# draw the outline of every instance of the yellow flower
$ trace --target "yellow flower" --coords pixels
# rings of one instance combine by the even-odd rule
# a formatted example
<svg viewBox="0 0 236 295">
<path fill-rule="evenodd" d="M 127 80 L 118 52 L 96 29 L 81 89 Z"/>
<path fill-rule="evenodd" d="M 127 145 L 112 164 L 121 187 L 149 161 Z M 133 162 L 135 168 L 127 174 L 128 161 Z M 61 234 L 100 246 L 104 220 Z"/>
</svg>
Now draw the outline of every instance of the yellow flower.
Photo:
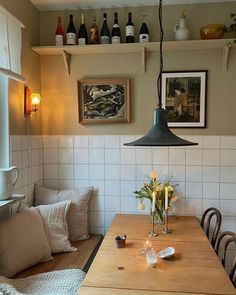
<svg viewBox="0 0 236 295">
<path fill-rule="evenodd" d="M 145 210 L 145 204 L 144 203 L 140 203 L 138 206 L 138 209 L 141 210 Z"/>
<path fill-rule="evenodd" d="M 154 179 L 158 179 L 157 178 L 158 175 L 156 171 L 152 171 L 150 174 L 150 178 Z"/>
<path fill-rule="evenodd" d="M 147 182 L 144 181 L 143 184 L 144 188 L 145 187 L 147 186 Z"/>
<path fill-rule="evenodd" d="M 176 202 L 178 198 L 176 195 L 173 195 L 171 199 L 172 202 Z"/>
<path fill-rule="evenodd" d="M 168 185 L 168 190 L 169 192 L 173 192 L 173 187 L 170 185 Z"/>
<path fill-rule="evenodd" d="M 159 184 L 156 188 L 156 192 L 160 192 L 160 189 L 161 191 Z"/>
</svg>

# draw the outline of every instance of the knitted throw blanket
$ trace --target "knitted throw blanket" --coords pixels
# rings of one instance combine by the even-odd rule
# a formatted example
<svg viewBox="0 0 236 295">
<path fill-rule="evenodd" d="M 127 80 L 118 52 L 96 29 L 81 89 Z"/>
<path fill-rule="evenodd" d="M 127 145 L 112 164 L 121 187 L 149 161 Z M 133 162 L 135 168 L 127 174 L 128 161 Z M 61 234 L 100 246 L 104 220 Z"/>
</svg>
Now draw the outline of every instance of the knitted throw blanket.
<svg viewBox="0 0 236 295">
<path fill-rule="evenodd" d="M 74 295 L 78 294 L 79 289 L 82 282 L 85 276 L 84 272 L 78 269 L 71 269 L 67 270 L 54 271 L 40 274 L 31 276 L 21 279 L 10 279 L 0 276 L 0 295 L 54 295 Z"/>
</svg>

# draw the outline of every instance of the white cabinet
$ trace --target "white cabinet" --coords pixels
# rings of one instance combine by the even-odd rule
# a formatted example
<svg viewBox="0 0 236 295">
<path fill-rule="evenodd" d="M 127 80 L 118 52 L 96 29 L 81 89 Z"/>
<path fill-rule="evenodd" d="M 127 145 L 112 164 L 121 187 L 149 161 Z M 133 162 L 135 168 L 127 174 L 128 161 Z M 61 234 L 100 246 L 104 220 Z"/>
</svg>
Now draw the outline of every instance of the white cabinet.
<svg viewBox="0 0 236 295">
<path fill-rule="evenodd" d="M 7 16 L 0 12 L 0 67 L 1 67 L 5 69 L 10 69 L 9 54 L 8 40 L 7 23 Z"/>
</svg>

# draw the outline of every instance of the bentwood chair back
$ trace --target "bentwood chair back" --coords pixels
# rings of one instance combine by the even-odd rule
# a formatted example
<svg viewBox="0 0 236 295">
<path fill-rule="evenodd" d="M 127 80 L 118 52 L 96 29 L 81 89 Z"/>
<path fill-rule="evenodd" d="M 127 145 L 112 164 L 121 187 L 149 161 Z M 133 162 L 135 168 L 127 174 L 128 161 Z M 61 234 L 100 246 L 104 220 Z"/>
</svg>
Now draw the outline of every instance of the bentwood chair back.
<svg viewBox="0 0 236 295">
<path fill-rule="evenodd" d="M 217 209 L 213 207 L 209 207 L 203 214 L 201 220 L 201 226 L 205 232 L 210 242 L 213 247 L 214 248 L 220 229 L 222 221 L 222 217 L 220 211 Z"/>
<path fill-rule="evenodd" d="M 227 250 L 230 244 L 234 246 L 234 254 L 233 263 L 231 263 L 231 265 L 229 273 L 229 277 L 231 280 L 234 286 L 236 287 L 236 277 L 235 279 L 236 273 L 236 234 L 230 231 L 226 231 L 222 233 L 218 237 L 215 249 L 216 252 L 221 261 L 221 262 L 225 269 L 227 267 L 226 260 Z M 220 255 L 221 249 L 222 251 L 222 255 Z"/>
</svg>

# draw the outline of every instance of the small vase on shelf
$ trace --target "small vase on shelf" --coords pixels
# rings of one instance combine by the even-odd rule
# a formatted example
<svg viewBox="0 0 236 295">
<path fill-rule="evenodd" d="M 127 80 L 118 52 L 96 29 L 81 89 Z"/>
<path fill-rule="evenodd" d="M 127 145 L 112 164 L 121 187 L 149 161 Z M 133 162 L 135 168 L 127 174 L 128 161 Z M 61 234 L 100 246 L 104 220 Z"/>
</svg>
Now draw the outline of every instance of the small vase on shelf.
<svg viewBox="0 0 236 295">
<path fill-rule="evenodd" d="M 188 28 L 186 26 L 186 14 L 185 10 L 184 10 L 181 15 L 181 17 L 179 23 L 180 24 L 176 24 L 173 29 L 174 29 L 175 35 L 175 39 L 176 41 L 180 41 L 189 40 L 190 33 Z"/>
</svg>

